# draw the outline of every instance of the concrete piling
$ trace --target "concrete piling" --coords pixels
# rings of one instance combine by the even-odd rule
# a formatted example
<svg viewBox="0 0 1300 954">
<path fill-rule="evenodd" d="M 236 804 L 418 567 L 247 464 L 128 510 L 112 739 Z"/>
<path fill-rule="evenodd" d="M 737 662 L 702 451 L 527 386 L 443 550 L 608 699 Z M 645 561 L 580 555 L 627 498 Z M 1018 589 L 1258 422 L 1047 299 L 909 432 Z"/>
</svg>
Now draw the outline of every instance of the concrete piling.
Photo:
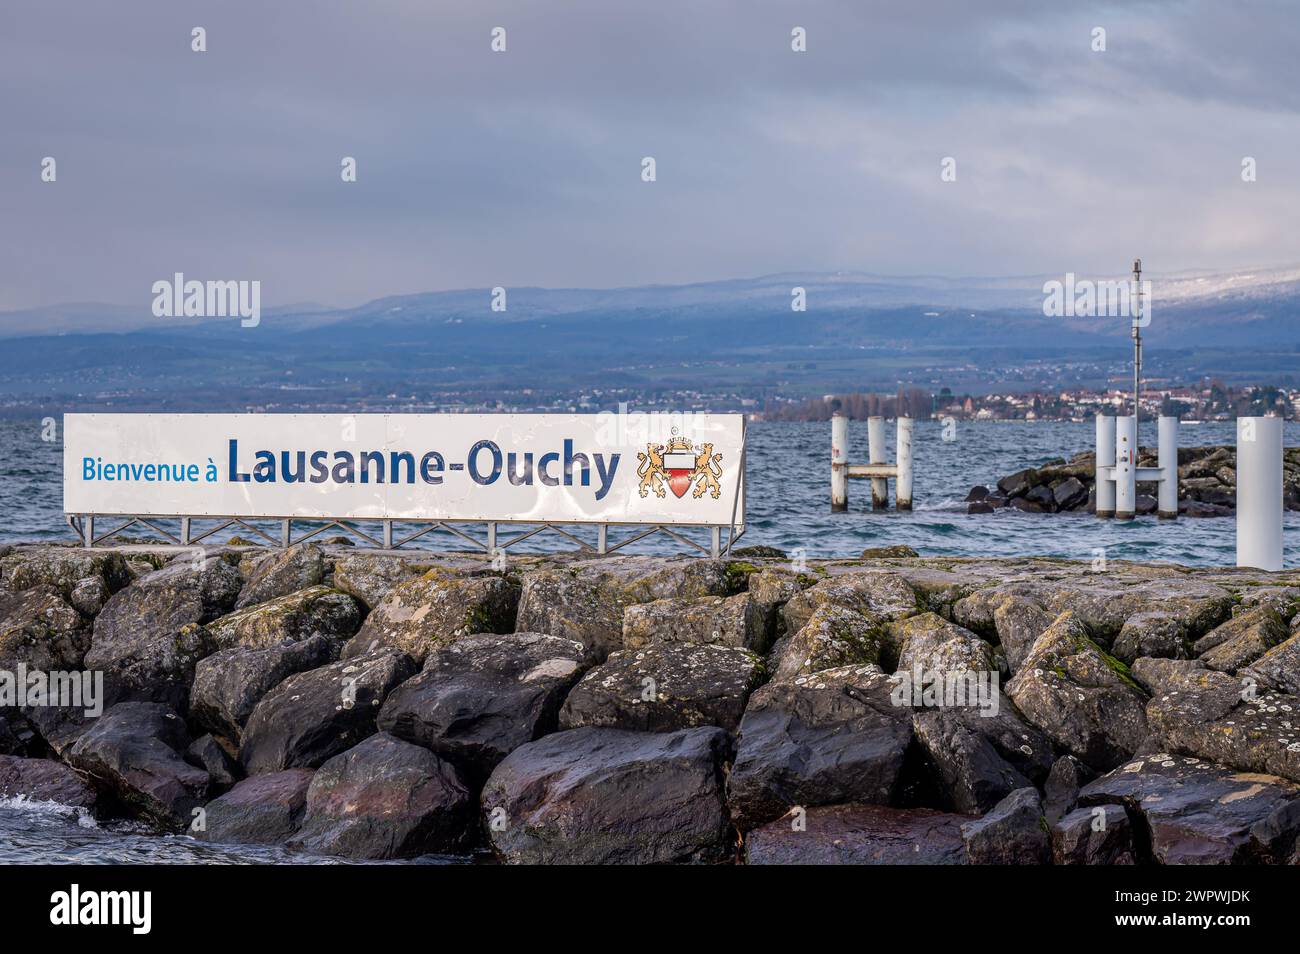
<svg viewBox="0 0 1300 954">
<path fill-rule="evenodd" d="M 1282 419 L 1274 417 L 1238 417 L 1236 465 L 1236 522 L 1236 566 L 1272 571 L 1283 569 L 1282 501 L 1283 483 L 1283 434 Z"/>
<path fill-rule="evenodd" d="M 831 479 L 831 512 L 842 512 L 847 510 L 848 504 L 848 419 L 844 415 L 836 414 L 831 417 L 832 433 Z"/>
<path fill-rule="evenodd" d="M 1115 485 L 1111 476 L 1111 469 L 1115 464 L 1116 434 L 1115 416 L 1098 414 L 1095 421 L 1096 450 L 1095 457 L 1095 513 L 1098 518 L 1111 518 L 1115 516 Z"/>
<path fill-rule="evenodd" d="M 868 462 L 873 465 L 882 465 L 886 463 L 884 428 L 884 418 L 879 416 L 870 416 L 868 420 Z M 887 478 L 881 477 L 871 477 L 871 497 L 873 510 L 883 510 L 887 508 L 888 500 L 888 491 Z"/>
<path fill-rule="evenodd" d="M 1132 416 L 1116 417 L 1115 463 L 1114 470 L 1115 504 L 1115 518 L 1119 520 L 1133 519 L 1136 514 L 1137 436 L 1136 419 Z"/>
</svg>

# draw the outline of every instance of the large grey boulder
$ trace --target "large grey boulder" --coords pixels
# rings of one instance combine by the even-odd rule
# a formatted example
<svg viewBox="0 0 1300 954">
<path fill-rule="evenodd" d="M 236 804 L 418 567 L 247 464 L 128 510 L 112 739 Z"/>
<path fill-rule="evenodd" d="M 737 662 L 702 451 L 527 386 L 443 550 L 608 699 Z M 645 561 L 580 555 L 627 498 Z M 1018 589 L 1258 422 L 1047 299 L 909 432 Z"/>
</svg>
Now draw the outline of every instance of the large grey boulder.
<svg viewBox="0 0 1300 954">
<path fill-rule="evenodd" d="M 1217 627 L 1195 643 L 1194 650 L 1208 668 L 1226 672 L 1235 672 L 1260 658 L 1268 651 L 1288 638 L 1289 633 L 1286 622 L 1274 608 L 1265 606 L 1242 614 Z"/>
<path fill-rule="evenodd" d="M 433 570 L 415 579 L 396 585 L 366 619 L 359 631 L 343 650 L 343 657 L 350 658 L 381 648 L 398 649 L 420 663 L 434 648 L 468 635 L 482 633 L 507 633 L 514 632 L 519 591 L 516 585 L 504 577 L 492 575 L 467 576 Z"/>
<path fill-rule="evenodd" d="M 1133 827 L 1123 806 L 1111 804 L 1075 809 L 1053 823 L 1050 833 L 1053 863 L 1060 865 L 1136 865 Z"/>
<path fill-rule="evenodd" d="M 1300 786 L 1287 780 L 1254 773 L 1243 774 L 1195 758 L 1159 753 L 1135 759 L 1084 787 L 1079 795 L 1081 808 L 1114 804 L 1141 818 L 1149 836 L 1151 859 L 1160 864 L 1212 864 L 1285 863 L 1294 849 L 1300 830 Z"/>
<path fill-rule="evenodd" d="M 906 578 L 898 573 L 875 570 L 863 570 L 832 576 L 793 596 L 785 605 L 784 614 L 787 630 L 793 633 L 804 627 L 818 608 L 827 605 L 853 610 L 879 622 L 891 622 L 920 612 L 925 608 L 920 602 L 915 591 Z"/>
<path fill-rule="evenodd" d="M 951 609 L 952 620 L 962 627 L 988 638 L 1001 637 L 996 621 L 996 614 L 999 608 L 1009 601 L 1014 601 L 1010 611 L 1019 615 L 1033 608 L 1040 609 L 1050 617 L 1048 625 L 1055 615 L 1048 613 L 1039 598 L 1039 589 L 1031 583 L 1017 581 L 993 586 L 984 586 L 962 596 L 953 603 Z M 1023 646 L 1027 641 L 1030 646 L 1037 633 L 1031 638 L 1028 633 L 1035 620 L 1031 617 L 1019 632 L 1020 638 L 1016 641 Z M 1028 646 L 1024 646 L 1022 656 L 1027 653 Z M 1009 659 L 1012 653 L 1008 650 Z"/>
<path fill-rule="evenodd" d="M 1138 671 L 1156 685 L 1146 713 L 1155 743 L 1169 752 L 1199 757 L 1244 772 L 1267 773 L 1300 782 L 1300 705 L 1300 697 L 1264 689 L 1249 679 L 1202 667 L 1198 659 L 1159 671 L 1144 665 Z"/>
<path fill-rule="evenodd" d="M 1037 639 L 1053 622 L 1054 617 L 1043 609 L 1037 601 L 1026 597 L 1012 594 L 1007 596 L 992 610 L 992 626 L 1002 647 L 1011 674 L 1018 672 Z"/>
<path fill-rule="evenodd" d="M 51 584 L 42 584 L 17 593 L 0 592 L 0 669 L 12 671 L 22 662 L 30 671 L 65 671 L 79 669 L 90 642 L 90 629 L 81 616 Z"/>
<path fill-rule="evenodd" d="M 1038 639 L 1016 675 L 1005 689 L 1025 718 L 1043 731 L 1055 744 L 1094 768 L 1108 769 L 1131 756 L 1147 737 L 1144 693 L 1122 665 L 1094 643 L 1072 611 L 1064 612 Z"/>
<path fill-rule="evenodd" d="M 0 797 L 20 797 L 37 802 L 45 801 L 93 810 L 97 801 L 96 792 L 71 768 L 53 760 L 24 758 L 0 754 Z"/>
<path fill-rule="evenodd" d="M 1046 780 L 1043 784 L 1044 800 L 1044 814 L 1049 824 L 1054 824 L 1067 814 L 1075 810 L 1080 789 L 1095 777 L 1095 773 L 1074 756 L 1065 755 L 1053 762 Z"/>
<path fill-rule="evenodd" d="M 236 569 L 220 557 L 208 557 L 200 561 L 178 561 L 148 575 L 113 595 L 96 619 L 90 648 L 84 659 L 85 668 L 106 670 L 106 688 L 111 699 L 161 701 L 184 711 L 196 663 L 214 649 L 202 626 L 230 610 L 243 583 Z"/>
<path fill-rule="evenodd" d="M 1187 623 L 1177 616 L 1161 611 L 1151 610 L 1136 614 L 1125 621 L 1112 647 L 1114 656 L 1124 663 L 1131 665 L 1140 657 L 1184 659 L 1189 656 Z"/>
<path fill-rule="evenodd" d="M 772 821 L 748 833 L 745 840 L 748 864 L 809 865 L 960 865 L 968 863 L 960 829 L 970 816 L 945 813 L 926 808 L 900 809 L 883 806 L 846 804 L 811 808 Z"/>
<path fill-rule="evenodd" d="M 622 646 L 626 649 L 636 650 L 663 643 L 693 643 L 745 648 L 758 652 L 765 652 L 768 628 L 767 616 L 763 608 L 745 592 L 732 597 L 673 598 L 628 605 L 623 614 Z"/>
<path fill-rule="evenodd" d="M 476 817 L 474 800 L 453 767 L 429 751 L 381 732 L 326 762 L 315 774 L 308 789 L 305 817 L 291 844 L 316 854 L 339 855 L 355 859 L 390 859 L 463 850 L 470 842 Z"/>
<path fill-rule="evenodd" d="M 109 592 L 115 592 L 128 584 L 131 578 L 122 554 L 109 550 L 90 550 L 60 547 L 34 547 L 17 549 L 0 557 L 0 589 L 15 593 L 38 586 L 51 586 L 66 598 L 70 598 L 77 583 L 89 577 L 98 577 L 103 580 Z"/>
<path fill-rule="evenodd" d="M 10 710 L 4 715 L 0 715 L 0 755 L 13 756 L 24 756 L 29 754 L 29 745 L 35 739 L 35 734 L 26 719 L 19 713 Z"/>
<path fill-rule="evenodd" d="M 243 729 L 257 704 L 269 692 L 291 675 L 322 667 L 331 661 L 335 648 L 326 637 L 317 635 L 303 640 L 265 648 L 240 646 L 216 652 L 197 663 L 190 701 L 190 716 L 193 721 L 238 745 Z"/>
<path fill-rule="evenodd" d="M 1040 796 L 1035 788 L 1029 786 L 1011 792 L 982 817 L 961 825 L 962 837 L 970 864 L 1023 865 L 1047 864 L 1051 862 L 1051 849 Z"/>
<path fill-rule="evenodd" d="M 416 564 L 407 558 L 366 553 L 358 553 L 337 559 L 334 569 L 334 587 L 356 598 L 371 609 L 379 605 L 395 585 L 423 575 L 430 568 Z"/>
<path fill-rule="evenodd" d="M 930 707 L 914 709 L 913 728 L 916 741 L 949 806 L 957 812 L 982 815 L 1013 791 L 1044 782 L 1052 764 L 1053 754 L 1051 742 L 1043 733 L 1026 723 L 1008 699 L 999 696 L 996 700 L 996 712 L 969 706 Z"/>
<path fill-rule="evenodd" d="M 264 556 L 255 563 L 237 600 L 236 608 L 240 609 L 288 595 L 295 592 L 319 585 L 324 581 L 327 569 L 322 549 L 316 543 L 303 543 Z"/>
<path fill-rule="evenodd" d="M 734 595 L 740 583 L 721 561 L 661 559 L 640 557 L 616 557 L 590 561 L 581 561 L 563 567 L 538 569 L 523 574 L 517 628 L 521 631 L 539 632 L 576 641 L 591 649 L 599 660 L 623 645 L 624 610 L 631 605 L 660 599 Z"/>
<path fill-rule="evenodd" d="M 561 727 L 601 726 L 655 732 L 668 732 L 701 725 L 713 725 L 735 732 L 750 694 L 764 676 L 762 658 L 745 648 L 716 645 L 671 643 L 639 649 L 612 652 L 605 663 L 587 673 L 569 693 L 559 717 Z"/>
<path fill-rule="evenodd" d="M 902 621 L 893 625 L 892 636 L 899 646 L 898 670 L 903 671 L 927 673 L 995 672 L 998 668 L 990 645 L 971 632 L 946 620 L 934 613 L 928 612 Z"/>
<path fill-rule="evenodd" d="M 243 774 L 225 747 L 210 733 L 205 733 L 192 741 L 183 753 L 185 760 L 194 766 L 204 770 L 209 776 L 209 794 L 214 796 L 230 789 Z"/>
<path fill-rule="evenodd" d="M 86 618 L 90 619 L 97 615 L 111 596 L 111 592 L 104 578 L 100 576 L 90 576 L 77 581 L 73 586 L 68 596 L 68 600 L 74 608 Z"/>
<path fill-rule="evenodd" d="M 576 642 L 535 633 L 505 635 L 478 635 L 462 638 L 428 654 L 423 671 L 400 685 L 388 697 L 378 715 L 378 728 L 397 737 L 425 747 L 455 765 L 469 783 L 480 787 L 495 766 L 516 748 L 554 730 L 564 697 L 589 665 L 584 649 Z"/>
<path fill-rule="evenodd" d="M 238 782 L 230 791 L 205 805 L 205 825 L 194 833 L 197 837 L 213 842 L 229 844 L 283 844 L 298 832 L 305 809 L 308 789 L 315 773 L 308 769 L 289 769 L 284 771 L 256 775 Z"/>
<path fill-rule="evenodd" d="M 1292 695 L 1300 695 L 1300 631 L 1269 650 L 1262 656 L 1251 663 L 1241 674 L 1255 679 L 1268 688 Z"/>
<path fill-rule="evenodd" d="M 496 853 L 510 863 L 575 864 L 718 862 L 731 854 L 733 838 L 723 798 L 723 765 L 729 753 L 728 735 L 720 728 L 702 727 L 662 734 L 587 727 L 552 734 L 515 750 L 495 769 L 481 796 L 484 823 Z"/>
<path fill-rule="evenodd" d="M 209 784 L 208 773 L 187 763 L 181 755 L 190 742 L 184 722 L 170 707 L 156 703 L 124 702 L 110 708 L 84 732 L 65 754 L 65 760 L 76 769 L 92 777 L 138 816 L 175 831 L 183 830 L 192 824 L 194 810 L 206 802 Z"/>
<path fill-rule="evenodd" d="M 814 582 L 809 576 L 780 568 L 768 567 L 749 575 L 747 582 L 747 591 L 752 600 L 757 604 L 764 619 L 768 642 L 785 635 L 784 606 L 795 596 Z"/>
<path fill-rule="evenodd" d="M 852 608 L 824 602 L 815 609 L 799 629 L 781 641 L 772 649 L 771 660 L 774 681 L 787 681 L 843 666 L 876 665 L 881 661 L 888 635 L 883 620 Z"/>
<path fill-rule="evenodd" d="M 912 709 L 893 704 L 891 679 L 874 666 L 848 666 L 803 676 L 791 681 L 770 683 L 753 694 L 741 722 L 736 757 L 727 784 L 729 807 L 737 825 L 744 831 L 785 815 L 791 808 L 845 802 L 889 804 L 898 796 L 906 753 L 912 741 Z"/>
<path fill-rule="evenodd" d="M 382 650 L 356 658 L 344 660 L 288 677 L 258 703 L 243 730 L 239 753 L 240 761 L 248 775 L 297 767 L 314 768 L 375 733 L 378 711 L 391 690 L 414 673 L 414 665 L 408 656 L 393 650 Z"/>
<path fill-rule="evenodd" d="M 299 642 L 319 634 L 334 644 L 337 652 L 360 628 L 365 614 L 364 609 L 356 599 L 340 591 L 320 585 L 310 587 L 253 604 L 212 621 L 206 628 L 212 643 L 218 650 L 237 647 L 268 648 L 288 642 Z"/>
</svg>

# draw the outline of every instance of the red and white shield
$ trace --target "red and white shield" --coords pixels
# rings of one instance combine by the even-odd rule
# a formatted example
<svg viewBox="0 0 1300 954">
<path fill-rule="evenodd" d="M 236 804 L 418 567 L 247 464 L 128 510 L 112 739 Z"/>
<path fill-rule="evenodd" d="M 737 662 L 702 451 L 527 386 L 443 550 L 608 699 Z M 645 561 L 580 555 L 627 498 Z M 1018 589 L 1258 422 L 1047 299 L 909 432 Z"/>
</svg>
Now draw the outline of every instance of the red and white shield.
<svg viewBox="0 0 1300 954">
<path fill-rule="evenodd" d="M 670 452 L 663 455 L 664 470 L 668 477 L 668 485 L 677 498 L 681 498 L 690 487 L 695 468 L 695 456 L 689 452 Z"/>
</svg>

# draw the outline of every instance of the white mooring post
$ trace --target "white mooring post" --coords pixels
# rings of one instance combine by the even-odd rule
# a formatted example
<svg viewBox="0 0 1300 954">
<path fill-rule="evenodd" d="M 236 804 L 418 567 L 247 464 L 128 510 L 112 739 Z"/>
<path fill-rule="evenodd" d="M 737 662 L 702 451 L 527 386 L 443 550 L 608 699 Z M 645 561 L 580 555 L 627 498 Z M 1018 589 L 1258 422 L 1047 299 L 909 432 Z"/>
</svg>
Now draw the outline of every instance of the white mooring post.
<svg viewBox="0 0 1300 954">
<path fill-rule="evenodd" d="M 831 512 L 847 511 L 848 465 L 848 419 L 844 415 L 834 414 L 831 419 L 832 429 L 831 484 Z"/>
<path fill-rule="evenodd" d="M 850 478 L 870 479 L 872 486 L 872 510 L 886 509 L 888 498 L 888 477 L 895 477 L 897 510 L 911 510 L 913 497 L 913 462 L 912 451 L 913 421 L 909 418 L 899 418 L 897 422 L 897 462 L 891 465 L 886 461 L 883 417 L 868 418 L 868 464 L 849 464 L 848 418 L 835 413 L 831 418 L 832 430 L 831 467 L 831 512 L 840 512 L 848 510 L 848 482 Z"/>
<path fill-rule="evenodd" d="M 1115 518 L 1121 520 L 1133 519 L 1136 513 L 1137 444 L 1136 419 L 1132 416 L 1116 417 L 1115 463 L 1114 468 L 1115 506 Z"/>
<path fill-rule="evenodd" d="M 1238 417 L 1237 430 L 1236 473 L 1237 566 L 1276 571 L 1283 569 L 1282 502 L 1282 486 L 1283 468 L 1282 458 L 1283 436 L 1282 419 L 1274 417 Z"/>
<path fill-rule="evenodd" d="M 1161 475 L 1158 487 L 1158 519 L 1176 519 L 1178 514 L 1178 449 L 1179 421 L 1176 416 L 1160 416 L 1158 420 L 1158 465 Z"/>
<path fill-rule="evenodd" d="M 1109 415 L 1097 414 L 1096 418 L 1095 489 L 1095 512 L 1097 517 L 1110 518 L 1115 517 L 1115 486 L 1110 470 L 1115 464 L 1116 432 L 1115 417 Z"/>
<path fill-rule="evenodd" d="M 872 416 L 868 418 L 868 463 L 874 465 L 882 465 L 886 463 L 884 431 L 884 417 Z M 888 503 L 887 479 L 883 477 L 871 477 L 872 510 L 885 510 Z"/>
<path fill-rule="evenodd" d="M 897 459 L 896 496 L 896 508 L 901 511 L 910 511 L 912 507 L 913 472 L 912 449 L 913 419 L 901 417 L 897 421 L 896 455 Z"/>
</svg>

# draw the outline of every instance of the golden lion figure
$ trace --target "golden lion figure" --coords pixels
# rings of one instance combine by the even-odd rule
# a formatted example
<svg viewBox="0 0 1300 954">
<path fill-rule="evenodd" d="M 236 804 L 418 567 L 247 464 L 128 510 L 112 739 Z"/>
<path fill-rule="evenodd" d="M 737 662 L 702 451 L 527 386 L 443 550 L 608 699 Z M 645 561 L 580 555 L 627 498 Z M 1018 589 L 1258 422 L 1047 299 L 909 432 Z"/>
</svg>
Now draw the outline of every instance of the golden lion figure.
<svg viewBox="0 0 1300 954">
<path fill-rule="evenodd" d="M 649 491 L 653 490 L 657 497 L 662 498 L 667 494 L 663 478 L 664 472 L 663 447 L 647 443 L 647 452 L 636 455 L 640 463 L 636 474 L 641 478 L 638 489 L 640 495 L 643 499 L 648 496 Z"/>
<path fill-rule="evenodd" d="M 703 443 L 701 447 L 701 451 L 696 457 L 695 468 L 690 480 L 697 483 L 692 494 L 693 498 L 700 498 L 707 490 L 714 499 L 719 499 L 721 491 L 718 479 L 722 474 L 721 462 L 722 455 L 713 453 L 713 443 Z"/>
</svg>

